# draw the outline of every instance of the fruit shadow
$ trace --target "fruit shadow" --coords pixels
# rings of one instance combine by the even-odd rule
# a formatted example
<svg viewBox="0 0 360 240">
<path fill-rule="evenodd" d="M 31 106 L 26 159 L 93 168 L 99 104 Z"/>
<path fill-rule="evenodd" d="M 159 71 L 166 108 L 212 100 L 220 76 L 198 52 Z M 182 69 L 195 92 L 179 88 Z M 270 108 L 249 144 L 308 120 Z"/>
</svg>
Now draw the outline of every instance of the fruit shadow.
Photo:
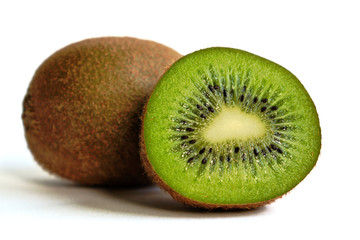
<svg viewBox="0 0 360 240">
<path fill-rule="evenodd" d="M 156 186 L 141 187 L 113 188 L 86 187 L 79 185 L 56 179 L 47 180 L 41 179 L 31 179 L 32 182 L 46 188 L 45 190 L 46 194 L 55 195 L 68 201 L 68 200 L 80 207 L 85 208 L 94 212 L 105 212 L 108 214 L 124 214 L 148 217 L 183 218 L 218 218 L 241 217 L 258 215 L 264 213 L 267 208 L 266 206 L 252 210 L 240 210 L 224 211 L 218 210 L 214 211 L 210 211 L 192 208 L 184 205 L 172 199 L 170 195 L 160 189 Z"/>
<path fill-rule="evenodd" d="M 25 199 L 29 195 L 35 195 L 49 201 L 55 201 L 66 202 L 66 207 L 69 204 L 77 210 L 84 211 L 90 213 L 97 213 L 109 215 L 123 215 L 149 217 L 180 218 L 214 218 L 247 217 L 261 215 L 269 209 L 265 206 L 254 210 L 210 211 L 202 210 L 188 207 L 172 199 L 170 195 L 154 185 L 145 187 L 111 188 L 89 187 L 81 185 L 49 175 L 36 167 L 32 168 L 3 168 L 1 172 L 4 178 L 12 179 L 8 184 L 2 185 L 7 188 L 20 193 L 25 194 Z"/>
</svg>

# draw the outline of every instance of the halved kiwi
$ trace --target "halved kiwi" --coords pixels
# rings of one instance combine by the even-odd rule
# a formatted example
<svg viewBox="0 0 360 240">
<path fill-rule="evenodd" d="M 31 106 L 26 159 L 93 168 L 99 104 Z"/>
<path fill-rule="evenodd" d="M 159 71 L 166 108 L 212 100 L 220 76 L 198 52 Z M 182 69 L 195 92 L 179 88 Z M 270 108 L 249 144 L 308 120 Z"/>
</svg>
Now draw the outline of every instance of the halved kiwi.
<svg viewBox="0 0 360 240">
<path fill-rule="evenodd" d="M 321 144 L 321 134 L 317 112 L 313 102 L 306 90 L 296 77 L 286 69 L 273 62 L 245 51 L 228 48 L 210 48 L 195 52 L 183 57 L 173 64 L 162 77 L 149 99 L 143 115 L 143 125 L 141 137 L 142 153 L 142 161 L 149 176 L 176 199 L 188 205 L 209 209 L 218 208 L 228 209 L 233 208 L 254 208 L 271 202 L 289 191 L 302 181 L 315 165 L 319 155 Z"/>
</svg>

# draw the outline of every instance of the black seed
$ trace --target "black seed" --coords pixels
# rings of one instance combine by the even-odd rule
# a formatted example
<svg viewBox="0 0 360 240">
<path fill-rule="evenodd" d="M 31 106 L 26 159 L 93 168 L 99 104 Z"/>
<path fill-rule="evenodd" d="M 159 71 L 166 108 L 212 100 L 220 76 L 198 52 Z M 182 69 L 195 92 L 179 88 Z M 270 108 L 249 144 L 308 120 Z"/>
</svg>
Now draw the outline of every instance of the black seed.
<svg viewBox="0 0 360 240">
<path fill-rule="evenodd" d="M 228 154 L 227 159 L 227 161 L 230 162 L 231 160 L 230 156 Z"/>
<path fill-rule="evenodd" d="M 275 120 L 275 123 L 283 123 L 287 121 L 283 118 L 278 118 L 280 119 Z"/>
<path fill-rule="evenodd" d="M 203 108 L 201 105 L 197 104 L 197 108 L 200 110 L 204 109 Z"/>
<path fill-rule="evenodd" d="M 188 136 L 184 135 L 185 136 L 181 136 L 181 139 L 188 139 Z"/>
<path fill-rule="evenodd" d="M 223 162 L 223 156 L 220 156 L 220 161 Z"/>
<path fill-rule="evenodd" d="M 210 154 L 212 152 L 212 148 L 210 148 L 209 151 Z"/>
<path fill-rule="evenodd" d="M 273 144 L 270 145 L 270 146 L 273 150 L 277 150 L 277 147 Z"/>
<path fill-rule="evenodd" d="M 272 152 L 272 149 L 268 146 L 267 145 L 267 150 L 270 152 Z"/>
<path fill-rule="evenodd" d="M 266 156 L 266 152 L 265 149 L 262 149 L 262 153 L 265 157 Z"/>
<path fill-rule="evenodd" d="M 278 148 L 277 147 L 277 152 L 281 154 L 283 153 L 282 149 Z"/>
<path fill-rule="evenodd" d="M 223 94 L 226 99 L 227 95 L 227 92 L 224 88 L 223 93 Z"/>
<path fill-rule="evenodd" d="M 245 153 L 244 155 L 243 153 L 241 157 L 244 162 L 246 159 Z"/>
<path fill-rule="evenodd" d="M 254 147 L 253 151 L 256 157 L 257 156 L 258 156 L 259 153 L 258 152 Z"/>
<path fill-rule="evenodd" d="M 190 163 L 195 159 L 193 157 L 187 160 L 189 161 L 186 162 Z"/>
<path fill-rule="evenodd" d="M 279 108 L 276 106 L 272 106 L 270 109 L 273 111 L 277 110 Z"/>
<path fill-rule="evenodd" d="M 186 131 L 191 132 L 195 131 L 194 130 L 193 128 L 186 128 Z"/>
<path fill-rule="evenodd" d="M 221 88 L 219 86 L 215 85 L 214 88 L 215 90 L 219 90 Z"/>
<path fill-rule="evenodd" d="M 191 144 L 193 144 L 197 141 L 195 140 L 190 140 L 189 143 Z"/>
<path fill-rule="evenodd" d="M 208 109 L 210 112 L 214 112 L 214 109 L 212 107 L 208 107 Z"/>
<path fill-rule="evenodd" d="M 207 160 L 205 157 L 202 161 L 202 164 L 206 164 Z"/>
<path fill-rule="evenodd" d="M 262 107 L 261 110 L 261 112 L 265 112 L 267 108 L 266 107 Z"/>
<path fill-rule="evenodd" d="M 258 99 L 256 96 L 253 100 L 254 105 L 256 102 L 257 104 Z"/>
<path fill-rule="evenodd" d="M 243 92 L 247 91 L 246 90 L 246 86 L 243 87 Z"/>
<path fill-rule="evenodd" d="M 214 90 L 213 86 L 209 85 L 208 87 L 211 92 L 215 91 Z"/>
<path fill-rule="evenodd" d="M 203 114 L 201 114 L 200 117 L 204 119 L 206 119 L 206 116 Z"/>
<path fill-rule="evenodd" d="M 235 153 L 238 153 L 239 151 L 239 147 L 236 147 L 235 149 Z"/>
<path fill-rule="evenodd" d="M 266 98 L 264 98 L 260 101 L 263 103 L 269 102 L 268 101 L 268 99 Z"/>
<path fill-rule="evenodd" d="M 180 122 L 185 125 L 186 123 L 187 125 L 187 122 L 183 120 Z"/>
<path fill-rule="evenodd" d="M 241 95 L 240 100 L 242 103 L 244 100 L 244 95 Z"/>
<path fill-rule="evenodd" d="M 205 152 L 205 148 L 204 148 L 200 150 L 199 153 L 199 154 L 203 154 Z"/>
</svg>

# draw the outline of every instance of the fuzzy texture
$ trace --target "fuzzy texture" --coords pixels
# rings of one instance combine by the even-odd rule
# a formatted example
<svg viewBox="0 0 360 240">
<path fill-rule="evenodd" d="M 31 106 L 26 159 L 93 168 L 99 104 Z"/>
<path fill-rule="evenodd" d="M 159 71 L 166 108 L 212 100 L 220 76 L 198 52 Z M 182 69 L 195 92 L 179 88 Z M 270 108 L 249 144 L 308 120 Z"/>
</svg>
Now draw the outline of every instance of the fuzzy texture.
<svg viewBox="0 0 360 240">
<path fill-rule="evenodd" d="M 46 170 L 59 176 L 86 185 L 135 185 L 149 183 L 140 164 L 138 138 L 140 126 L 139 116 L 145 102 L 161 75 L 180 55 L 175 51 L 165 46 L 155 42 L 125 37 L 105 37 L 84 40 L 67 46 L 56 52 L 43 62 L 35 73 L 23 102 L 23 112 L 22 117 L 28 146 L 37 162 Z"/>
</svg>

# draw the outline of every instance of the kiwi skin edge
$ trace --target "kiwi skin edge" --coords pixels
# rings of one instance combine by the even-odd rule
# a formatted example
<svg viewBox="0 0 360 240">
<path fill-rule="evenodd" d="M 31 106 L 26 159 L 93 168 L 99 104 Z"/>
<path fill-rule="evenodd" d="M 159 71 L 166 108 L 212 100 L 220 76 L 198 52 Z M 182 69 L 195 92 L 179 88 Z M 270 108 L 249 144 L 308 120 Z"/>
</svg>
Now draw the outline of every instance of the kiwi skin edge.
<svg viewBox="0 0 360 240">
<path fill-rule="evenodd" d="M 146 100 L 162 74 L 181 55 L 172 49 L 156 42 L 128 37 L 102 37 L 87 39 L 73 43 L 55 52 L 40 65 L 31 81 L 23 102 L 23 109 L 22 118 L 28 147 L 39 165 L 45 170 L 60 177 L 85 185 L 94 186 L 121 186 L 148 185 L 149 181 L 142 168 L 139 155 L 138 134 L 140 130 L 140 119 L 141 111 Z"/>
<path fill-rule="evenodd" d="M 173 199 L 186 205 L 195 208 L 210 210 L 215 210 L 217 209 L 222 210 L 251 209 L 255 209 L 271 203 L 278 199 L 282 197 L 282 196 L 277 197 L 266 201 L 244 204 L 214 204 L 197 201 L 188 198 L 180 194 L 175 191 L 160 178 L 149 161 L 147 155 L 144 134 L 144 120 L 147 108 L 148 103 L 146 103 L 143 110 L 142 117 L 141 116 L 142 121 L 140 137 L 140 157 L 142 161 L 143 168 L 144 168 L 147 175 L 151 181 L 157 185 L 162 189 L 170 194 Z"/>
</svg>

